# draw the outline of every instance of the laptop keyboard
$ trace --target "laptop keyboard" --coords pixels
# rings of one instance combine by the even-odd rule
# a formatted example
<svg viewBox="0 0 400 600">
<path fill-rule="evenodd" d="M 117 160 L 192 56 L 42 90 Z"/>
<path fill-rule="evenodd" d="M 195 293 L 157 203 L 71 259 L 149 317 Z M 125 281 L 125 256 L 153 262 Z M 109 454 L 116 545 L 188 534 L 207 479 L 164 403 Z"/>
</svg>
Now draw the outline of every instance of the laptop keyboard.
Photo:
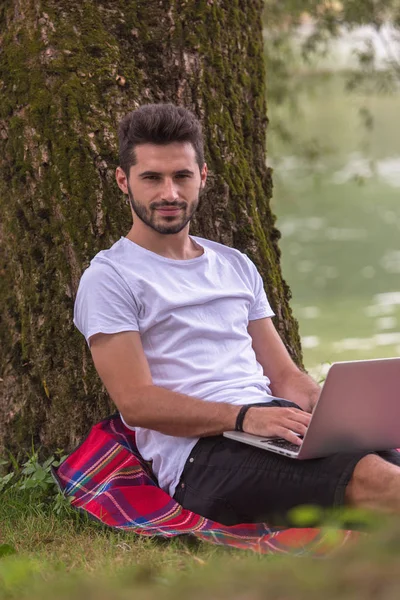
<svg viewBox="0 0 400 600">
<path fill-rule="evenodd" d="M 259 440 L 263 443 L 279 447 L 280 448 L 298 453 L 300 448 L 301 447 L 288 441 L 282 438 L 277 438 L 275 439 L 263 440 Z"/>
</svg>

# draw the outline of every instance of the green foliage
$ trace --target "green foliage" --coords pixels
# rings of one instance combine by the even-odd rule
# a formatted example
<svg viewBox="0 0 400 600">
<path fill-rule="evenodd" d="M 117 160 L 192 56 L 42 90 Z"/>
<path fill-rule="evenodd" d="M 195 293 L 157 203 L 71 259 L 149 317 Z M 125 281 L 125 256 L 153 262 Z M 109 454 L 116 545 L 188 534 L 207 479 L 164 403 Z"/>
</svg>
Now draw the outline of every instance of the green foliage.
<svg viewBox="0 0 400 600">
<path fill-rule="evenodd" d="M 82 546 L 82 540 L 66 531 L 64 535 L 68 538 L 68 544 L 64 549 L 67 559 L 58 551 L 63 539 L 58 539 L 52 556 L 44 552 L 44 541 L 38 539 L 39 550 L 29 554 L 21 550 L 17 556 L 5 556 L 0 561 L 0 598 L 39 600 L 53 599 L 100 600 L 124 600 L 128 598 L 139 600 L 188 598 L 195 600 L 206 598 L 213 600 L 283 600 L 336 600 L 340 598 L 347 600 L 391 600 L 399 597 L 400 587 L 398 572 L 400 552 L 398 523 L 393 522 L 390 526 L 370 536 L 360 535 L 358 543 L 348 544 L 331 554 L 328 560 L 316 560 L 312 557 L 274 556 L 261 556 L 238 551 L 231 551 L 204 544 L 194 549 L 181 543 L 155 544 L 153 540 L 144 540 L 127 536 L 118 539 L 114 534 L 104 535 L 99 539 L 90 538 L 87 531 L 87 546 Z M 333 545 L 338 543 L 332 530 L 331 540 Z M 78 545 L 81 556 L 75 551 Z"/>
<path fill-rule="evenodd" d="M 344 28 L 348 30 L 365 25 L 371 25 L 379 34 L 389 21 L 395 29 L 400 29 L 400 0 L 344 0 L 340 1 L 328 0 L 265 0 L 264 26 L 269 31 L 291 32 L 303 22 L 306 16 L 314 22 L 314 29 L 305 39 L 302 49 L 305 57 L 312 52 L 324 51 L 324 47 L 334 37 L 338 35 Z M 399 65 L 396 50 L 392 48 L 388 56 L 389 61 L 395 60 L 395 64 Z"/>
<path fill-rule="evenodd" d="M 324 0 L 265 0 L 264 22 L 265 34 L 265 51 L 267 67 L 267 93 L 272 121 L 272 128 L 277 138 L 290 148 L 291 153 L 302 156 L 310 164 L 315 166 L 319 158 L 332 151 L 324 140 L 317 138 L 295 139 L 285 115 L 280 114 L 279 107 L 286 106 L 297 118 L 301 118 L 301 109 L 298 98 L 306 89 L 313 93 L 312 78 L 303 76 L 315 72 L 320 76 L 329 76 L 332 68 L 326 68 L 324 60 L 329 54 L 336 39 L 341 35 L 361 26 L 368 25 L 385 52 L 385 58 L 378 60 L 375 48 L 370 37 L 366 36 L 363 42 L 354 46 L 352 52 L 355 60 L 353 66 L 345 67 L 347 91 L 367 96 L 374 93 L 391 94 L 399 90 L 400 78 L 400 0 L 346 0 L 340 1 Z M 370 111 L 364 105 L 360 110 L 360 119 L 367 130 L 371 130 L 374 124 Z M 392 34 L 389 39 L 387 29 L 389 23 L 392 29 Z M 300 24 L 310 25 L 300 31 Z"/>
<path fill-rule="evenodd" d="M 289 526 L 301 528 L 320 527 L 325 531 L 331 531 L 336 533 L 342 529 L 361 530 L 367 530 L 371 532 L 378 529 L 383 529 L 387 524 L 387 519 L 382 515 L 363 509 L 351 507 L 345 507 L 325 509 L 316 505 L 301 505 L 290 510 L 287 517 Z"/>
<path fill-rule="evenodd" d="M 14 547 L 9 544 L 0 544 L 0 558 L 4 557 L 5 556 L 9 556 L 17 553 Z"/>
<path fill-rule="evenodd" d="M 59 490 L 52 475 L 52 468 L 56 468 L 65 460 L 66 456 L 60 449 L 42 463 L 40 463 L 38 450 L 32 449 L 32 453 L 20 467 L 15 459 L 11 454 L 9 462 L 0 458 L 0 467 L 5 467 L 11 464 L 13 469 L 7 473 L 0 477 L 0 492 L 20 493 L 24 494 L 28 502 L 34 502 L 37 508 L 42 508 L 49 509 L 56 514 L 59 515 L 70 509 L 70 504 L 73 498 L 66 498 Z"/>
<path fill-rule="evenodd" d="M 1 477 L 0 478 L 0 492 L 1 492 L 6 489 L 11 480 L 14 478 L 14 473 L 12 470 L 11 472 Z M 7 461 L 1 461 L 0 464 L 3 464 Z"/>
</svg>

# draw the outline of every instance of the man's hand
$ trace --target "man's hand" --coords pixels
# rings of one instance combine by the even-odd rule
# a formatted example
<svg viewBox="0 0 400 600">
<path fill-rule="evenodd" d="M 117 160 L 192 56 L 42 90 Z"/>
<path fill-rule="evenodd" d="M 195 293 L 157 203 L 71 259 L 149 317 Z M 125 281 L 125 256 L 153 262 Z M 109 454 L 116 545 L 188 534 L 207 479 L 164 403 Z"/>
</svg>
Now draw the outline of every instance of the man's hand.
<svg viewBox="0 0 400 600">
<path fill-rule="evenodd" d="M 276 437 L 283 438 L 292 443 L 300 446 L 302 442 L 296 434 L 304 437 L 311 418 L 310 414 L 299 409 L 294 408 L 274 407 L 251 407 L 246 413 L 243 425 L 244 432 L 255 435 L 270 437 Z"/>
</svg>

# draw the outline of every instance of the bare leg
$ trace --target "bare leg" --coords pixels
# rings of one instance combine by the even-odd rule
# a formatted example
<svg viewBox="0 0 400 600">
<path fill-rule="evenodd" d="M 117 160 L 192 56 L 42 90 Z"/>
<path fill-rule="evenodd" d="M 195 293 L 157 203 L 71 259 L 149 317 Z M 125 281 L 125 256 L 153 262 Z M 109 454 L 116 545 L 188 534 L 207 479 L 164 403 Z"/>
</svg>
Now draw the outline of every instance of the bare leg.
<svg viewBox="0 0 400 600">
<path fill-rule="evenodd" d="M 346 503 L 350 506 L 369 509 L 387 513 L 396 513 L 400 514 L 400 468 L 388 462 L 376 455 L 370 454 L 361 459 L 354 470 L 353 475 L 346 489 L 345 497 Z"/>
</svg>

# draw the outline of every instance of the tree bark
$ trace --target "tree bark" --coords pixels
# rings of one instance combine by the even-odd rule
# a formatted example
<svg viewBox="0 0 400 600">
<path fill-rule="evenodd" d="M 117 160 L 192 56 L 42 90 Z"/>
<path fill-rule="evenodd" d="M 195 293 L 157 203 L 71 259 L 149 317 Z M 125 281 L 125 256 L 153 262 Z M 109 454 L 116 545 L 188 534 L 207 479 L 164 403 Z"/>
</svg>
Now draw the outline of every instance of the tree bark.
<svg viewBox="0 0 400 600">
<path fill-rule="evenodd" d="M 5 0 L 0 8 L 0 379 L 0 446 L 17 452 L 33 443 L 51 451 L 58 447 L 68 450 L 78 443 L 90 426 L 114 409 L 94 370 L 86 343 L 72 323 L 73 304 L 82 272 L 96 252 L 109 246 L 130 229 L 132 215 L 113 178 L 117 159 L 117 122 L 127 113 L 143 103 L 170 101 L 192 109 L 203 122 L 206 142 L 206 157 L 211 172 L 207 191 L 191 232 L 238 248 L 250 255 L 261 271 L 281 335 L 296 362 L 302 364 L 298 330 L 289 308 L 289 290 L 281 276 L 278 243 L 279 234 L 269 204 L 272 189 L 271 174 L 265 159 L 266 115 L 261 17 L 264 0 L 102 0 Z"/>
</svg>

